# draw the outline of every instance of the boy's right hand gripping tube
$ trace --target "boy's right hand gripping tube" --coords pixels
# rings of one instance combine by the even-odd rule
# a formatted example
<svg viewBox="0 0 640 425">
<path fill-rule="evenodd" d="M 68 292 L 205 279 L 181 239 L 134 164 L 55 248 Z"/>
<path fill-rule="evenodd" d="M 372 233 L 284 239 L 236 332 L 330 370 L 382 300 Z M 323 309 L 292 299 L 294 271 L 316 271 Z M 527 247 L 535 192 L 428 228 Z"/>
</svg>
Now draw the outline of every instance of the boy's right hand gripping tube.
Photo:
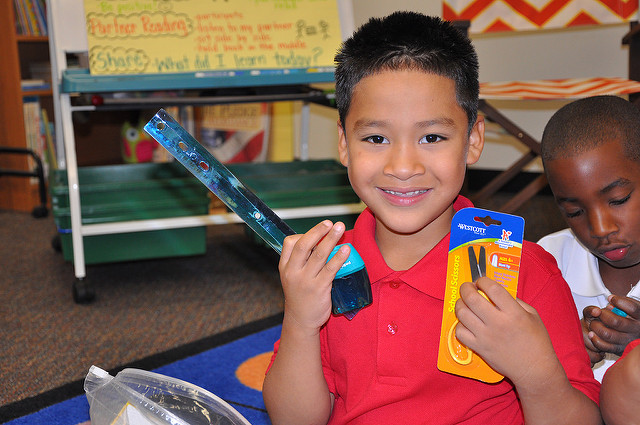
<svg viewBox="0 0 640 425">
<path fill-rule="evenodd" d="M 205 148 L 182 127 L 179 123 L 161 108 L 143 128 L 149 134 L 222 201 L 275 250 L 280 254 L 285 237 L 294 234 L 293 230 L 267 206 Z M 349 244 L 351 249 L 349 257 L 342 266 L 333 282 L 331 294 L 334 314 L 344 314 L 350 321 L 359 310 L 372 302 L 371 288 L 363 260 L 354 248 Z M 340 246 L 336 246 L 329 259 L 333 256 Z"/>
</svg>

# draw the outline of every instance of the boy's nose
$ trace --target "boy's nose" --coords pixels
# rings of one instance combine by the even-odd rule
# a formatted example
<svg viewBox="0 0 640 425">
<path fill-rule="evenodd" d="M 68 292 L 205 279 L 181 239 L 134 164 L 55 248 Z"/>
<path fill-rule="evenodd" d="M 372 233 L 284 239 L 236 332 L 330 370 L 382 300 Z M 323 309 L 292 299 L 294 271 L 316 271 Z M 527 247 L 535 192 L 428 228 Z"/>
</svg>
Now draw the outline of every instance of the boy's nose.
<svg viewBox="0 0 640 425">
<path fill-rule="evenodd" d="M 589 220 L 589 224 L 591 229 L 592 236 L 598 238 L 605 238 L 611 234 L 617 232 L 618 227 L 614 219 L 610 214 L 605 211 L 601 210 L 595 210 L 588 213 Z"/>
<path fill-rule="evenodd" d="M 388 159 L 384 169 L 384 173 L 395 177 L 401 180 L 407 180 L 416 175 L 425 174 L 425 167 L 418 152 L 410 147 L 406 146 L 399 146 L 397 145 L 390 149 Z"/>
</svg>

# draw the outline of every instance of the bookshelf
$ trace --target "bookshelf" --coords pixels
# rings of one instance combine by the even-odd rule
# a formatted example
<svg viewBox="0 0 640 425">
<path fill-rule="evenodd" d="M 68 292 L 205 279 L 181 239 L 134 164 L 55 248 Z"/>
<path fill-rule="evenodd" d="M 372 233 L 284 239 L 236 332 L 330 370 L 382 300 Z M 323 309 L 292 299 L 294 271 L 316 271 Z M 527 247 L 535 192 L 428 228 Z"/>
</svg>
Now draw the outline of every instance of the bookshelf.
<svg viewBox="0 0 640 425">
<path fill-rule="evenodd" d="M 18 34 L 13 0 L 0 1 L 0 49 L 3 53 L 2 58 L 3 65 L 0 73 L 0 147 L 27 148 L 27 131 L 24 120 L 23 98 L 37 96 L 41 106 L 46 110 L 49 120 L 53 123 L 54 117 L 52 91 L 50 87 L 32 90 L 22 89 L 21 80 L 33 79 L 32 72 L 35 65 L 46 65 L 49 61 L 49 52 L 48 37 L 44 35 L 26 35 Z M 6 175 L 0 175 L 0 209 L 31 211 L 40 204 L 39 190 L 37 179 Z M 6 154 L 0 153 L 0 169 L 11 170 L 33 171 L 28 155 Z"/>
</svg>

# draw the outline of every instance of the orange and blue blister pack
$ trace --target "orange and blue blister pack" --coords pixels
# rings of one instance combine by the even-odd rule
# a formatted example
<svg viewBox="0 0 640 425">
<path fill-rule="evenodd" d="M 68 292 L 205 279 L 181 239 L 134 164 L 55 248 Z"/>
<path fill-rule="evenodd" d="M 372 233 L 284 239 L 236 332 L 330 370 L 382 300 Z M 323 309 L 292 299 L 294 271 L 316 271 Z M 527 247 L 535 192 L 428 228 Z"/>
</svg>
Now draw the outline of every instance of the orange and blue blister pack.
<svg viewBox="0 0 640 425">
<path fill-rule="evenodd" d="M 455 335 L 458 320 L 455 314 L 455 305 L 459 297 L 459 288 L 462 283 L 476 281 L 479 277 L 486 276 L 501 284 L 515 299 L 517 292 L 518 278 L 524 231 L 524 218 L 517 216 L 476 208 L 466 208 L 457 212 L 452 220 L 442 324 L 437 366 L 442 371 L 491 383 L 499 382 L 504 377 L 495 371 L 478 355 L 458 341 Z"/>
</svg>

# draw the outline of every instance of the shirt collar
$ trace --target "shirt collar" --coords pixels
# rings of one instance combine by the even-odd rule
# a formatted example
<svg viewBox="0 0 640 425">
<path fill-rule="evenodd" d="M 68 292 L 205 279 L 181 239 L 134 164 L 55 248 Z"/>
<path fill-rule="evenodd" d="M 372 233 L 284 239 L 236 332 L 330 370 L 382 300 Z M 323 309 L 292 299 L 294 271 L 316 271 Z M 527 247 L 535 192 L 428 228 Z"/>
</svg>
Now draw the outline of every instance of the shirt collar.
<svg viewBox="0 0 640 425">
<path fill-rule="evenodd" d="M 395 271 L 388 266 L 382 256 L 375 240 L 375 230 L 376 224 L 375 217 L 370 209 L 366 208 L 357 219 L 353 231 L 353 244 L 365 262 L 370 281 L 374 284 L 380 281 L 398 279 L 414 288 L 435 298 L 443 300 L 444 296 L 448 250 L 449 246 L 450 233 L 446 234 L 431 251 L 426 254 L 422 259 L 408 270 L 400 271 Z M 454 203 L 454 210 L 458 211 L 463 208 L 472 207 L 471 201 L 459 195 Z"/>
</svg>

